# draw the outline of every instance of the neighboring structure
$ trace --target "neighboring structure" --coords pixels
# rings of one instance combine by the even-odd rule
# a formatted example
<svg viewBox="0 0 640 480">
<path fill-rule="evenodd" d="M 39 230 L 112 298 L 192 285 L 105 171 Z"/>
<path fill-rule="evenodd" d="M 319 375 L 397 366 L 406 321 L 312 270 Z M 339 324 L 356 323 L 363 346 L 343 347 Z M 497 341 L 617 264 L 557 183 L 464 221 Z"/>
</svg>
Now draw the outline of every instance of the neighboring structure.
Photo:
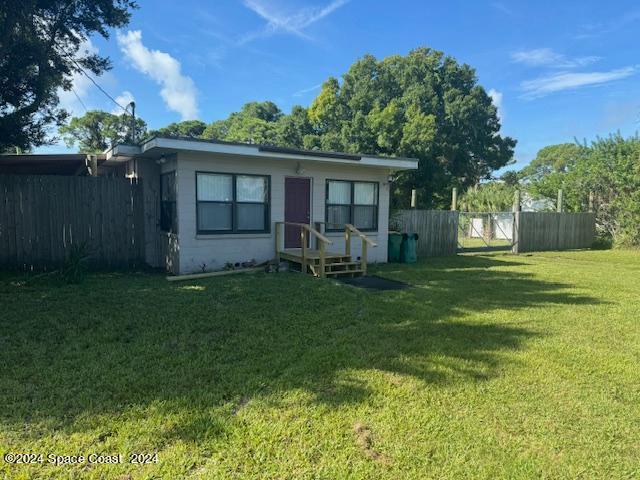
<svg viewBox="0 0 640 480">
<path fill-rule="evenodd" d="M 351 224 L 378 246 L 368 250 L 368 260 L 374 262 L 386 262 L 390 182 L 397 171 L 417 169 L 418 160 L 316 151 L 307 151 L 258 145 L 158 136 L 146 140 L 139 145 L 118 145 L 106 152 L 103 168 L 116 168 L 125 165 L 127 176 L 142 179 L 145 194 L 145 255 L 147 263 L 179 274 L 222 269 L 228 264 L 259 263 L 276 258 L 276 223 L 286 222 L 281 250 L 300 248 L 300 228 L 290 223 L 307 224 L 332 242 L 326 250 L 335 253 L 336 264 L 344 262 L 345 242 L 345 224 Z M 362 245 L 355 240 L 349 256 L 360 258 Z"/>
<path fill-rule="evenodd" d="M 77 153 L 71 154 L 14 154 L 0 155 L 0 174 L 39 175 L 61 175 L 68 176 L 105 175 L 109 173 L 106 168 L 102 167 L 105 160 L 105 154 L 92 155 Z M 116 176 L 119 172 L 110 172 Z"/>
<path fill-rule="evenodd" d="M 550 212 L 555 211 L 556 207 L 556 203 L 550 199 L 542 198 L 534 198 L 526 191 L 522 193 L 521 202 L 521 211 L 526 212 Z"/>
</svg>

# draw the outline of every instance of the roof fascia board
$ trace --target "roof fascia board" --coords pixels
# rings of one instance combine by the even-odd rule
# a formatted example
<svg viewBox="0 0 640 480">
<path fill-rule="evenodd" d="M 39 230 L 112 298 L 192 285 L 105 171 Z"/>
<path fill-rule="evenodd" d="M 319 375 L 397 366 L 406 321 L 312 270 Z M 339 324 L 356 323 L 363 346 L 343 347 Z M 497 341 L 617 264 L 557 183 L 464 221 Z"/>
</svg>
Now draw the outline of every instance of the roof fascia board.
<svg viewBox="0 0 640 480">
<path fill-rule="evenodd" d="M 418 169 L 418 162 L 414 160 L 377 157 L 361 156 L 360 162 L 347 159 L 314 156 L 309 154 L 280 153 L 261 151 L 258 145 L 242 145 L 195 141 L 158 137 L 154 137 L 143 143 L 138 153 L 144 154 L 155 148 L 171 150 L 176 150 L 246 156 L 279 160 L 285 159 L 301 161 L 308 161 L 356 166 L 363 166 L 383 168 L 389 168 L 397 170 L 412 169 Z"/>
</svg>

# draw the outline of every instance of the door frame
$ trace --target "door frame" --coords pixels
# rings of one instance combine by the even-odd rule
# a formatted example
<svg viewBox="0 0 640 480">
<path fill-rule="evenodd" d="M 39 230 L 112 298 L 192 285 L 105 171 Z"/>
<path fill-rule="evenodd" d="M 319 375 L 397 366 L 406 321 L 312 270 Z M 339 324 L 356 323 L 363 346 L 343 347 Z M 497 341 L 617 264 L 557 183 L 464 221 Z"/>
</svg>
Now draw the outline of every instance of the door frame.
<svg viewBox="0 0 640 480">
<path fill-rule="evenodd" d="M 287 179 L 299 179 L 308 180 L 309 184 L 309 226 L 313 226 L 313 190 L 314 186 L 313 177 L 302 176 L 294 175 L 285 175 L 283 185 L 284 189 L 283 202 L 283 218 L 285 222 L 287 221 L 286 216 L 286 211 Z M 286 233 L 284 234 L 284 246 L 286 249 Z M 311 239 L 307 238 L 307 246 L 311 245 L 310 244 L 310 240 Z M 286 232 L 286 224 L 285 226 L 285 232 Z M 297 246 L 293 248 L 299 248 Z"/>
</svg>

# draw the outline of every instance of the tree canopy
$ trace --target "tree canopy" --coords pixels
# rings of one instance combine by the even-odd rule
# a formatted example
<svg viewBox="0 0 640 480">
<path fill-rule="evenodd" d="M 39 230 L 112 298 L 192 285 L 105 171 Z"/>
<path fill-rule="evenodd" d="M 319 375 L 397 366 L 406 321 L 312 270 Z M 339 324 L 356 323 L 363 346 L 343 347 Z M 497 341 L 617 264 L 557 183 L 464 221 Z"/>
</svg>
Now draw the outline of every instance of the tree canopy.
<svg viewBox="0 0 640 480">
<path fill-rule="evenodd" d="M 568 173 L 574 169 L 579 159 L 587 153 L 588 149 L 576 143 L 567 143 L 548 146 L 540 150 L 534 160 L 520 172 L 520 179 L 527 184 L 530 191 L 533 195 L 551 199 L 556 198 L 559 189 L 563 189 Z M 578 211 L 582 208 L 583 200 L 579 195 L 583 193 L 569 189 L 565 189 L 565 206 L 570 211 Z"/>
<path fill-rule="evenodd" d="M 72 118 L 68 125 L 62 126 L 59 131 L 68 147 L 72 147 L 77 144 L 80 153 L 100 153 L 114 144 L 127 142 L 131 140 L 132 118 L 127 114 L 117 115 L 102 111 L 94 110 L 87 112 L 84 116 Z M 146 123 L 140 118 L 135 119 L 135 138 L 140 139 L 146 135 Z"/>
<path fill-rule="evenodd" d="M 495 106 L 486 91 L 478 85 L 475 71 L 467 65 L 458 64 L 453 58 L 428 48 L 419 48 L 404 56 L 396 55 L 380 60 L 368 55 L 355 62 L 341 80 L 329 78 L 309 107 L 295 106 L 287 116 L 272 102 L 250 102 L 225 119 L 210 123 L 200 135 L 205 138 L 302 148 L 396 156 L 416 157 L 420 160 L 419 171 L 402 175 L 394 188 L 398 205 L 407 205 L 412 187 L 418 189 L 421 207 L 443 206 L 448 203 L 451 189 L 455 186 L 465 189 L 476 184 L 512 160 L 515 140 L 500 135 L 500 124 Z"/>
<path fill-rule="evenodd" d="M 430 48 L 419 48 L 404 56 L 396 55 L 380 60 L 368 55 L 355 62 L 341 80 L 329 78 L 309 107 L 294 106 L 290 114 L 285 114 L 271 101 L 247 103 L 237 112 L 207 125 L 200 121 L 185 121 L 171 124 L 152 133 L 302 148 L 382 155 L 414 157 L 420 159 L 418 171 L 401 174 L 393 186 L 394 206 L 406 206 L 410 199 L 410 189 L 417 188 L 420 207 L 440 207 L 448 205 L 452 187 L 467 189 L 490 177 L 492 172 L 510 163 L 516 142 L 511 138 L 501 136 L 496 107 L 487 93 L 477 82 L 475 71 L 470 66 L 458 63 L 452 58 Z"/>
<path fill-rule="evenodd" d="M 549 146 L 541 150 L 535 160 L 521 172 L 523 182 L 533 192 L 553 200 L 559 188 L 563 189 L 567 211 L 587 211 L 590 192 L 594 195 L 598 227 L 603 234 L 613 239 L 616 243 L 626 245 L 640 245 L 640 137 L 634 136 L 626 139 L 618 134 L 605 138 L 600 138 L 588 145 L 566 144 Z"/>
<path fill-rule="evenodd" d="M 474 185 L 511 161 L 516 141 L 499 135 L 500 125 L 496 108 L 486 91 L 478 85 L 475 72 L 470 66 L 458 64 L 453 58 L 428 48 L 419 48 L 405 56 L 395 55 L 379 61 L 373 56 L 367 55 L 353 64 L 340 83 L 336 78 L 329 79 L 309 108 L 309 116 L 314 133 L 306 137 L 304 146 L 387 155 L 409 156 L 420 159 L 419 171 L 403 176 L 396 188 L 404 204 L 408 202 L 410 188 L 418 188 L 422 206 L 440 206 L 448 203 L 451 188 L 455 186 L 465 188 Z"/>
<path fill-rule="evenodd" d="M 71 90 L 71 76 L 84 70 L 98 76 L 111 67 L 108 58 L 102 57 L 83 47 L 89 36 L 96 33 L 108 38 L 108 29 L 122 27 L 128 23 L 131 9 L 137 7 L 133 0 L 57 0 L 41 1 L 5 0 L 0 11 L 0 150 L 15 147 L 26 149 L 47 143 L 48 125 L 62 125 L 68 113 L 59 108 L 58 89 Z"/>
<path fill-rule="evenodd" d="M 188 120 L 180 122 L 172 123 L 167 126 L 151 132 L 150 135 L 157 134 L 162 135 L 197 138 L 201 137 L 207 126 L 207 124 L 199 120 Z"/>
<path fill-rule="evenodd" d="M 459 203 L 461 210 L 471 212 L 504 212 L 511 211 L 513 206 L 517 187 L 505 182 L 497 182 L 493 181 L 478 185 L 467 190 L 460 198 Z"/>
</svg>

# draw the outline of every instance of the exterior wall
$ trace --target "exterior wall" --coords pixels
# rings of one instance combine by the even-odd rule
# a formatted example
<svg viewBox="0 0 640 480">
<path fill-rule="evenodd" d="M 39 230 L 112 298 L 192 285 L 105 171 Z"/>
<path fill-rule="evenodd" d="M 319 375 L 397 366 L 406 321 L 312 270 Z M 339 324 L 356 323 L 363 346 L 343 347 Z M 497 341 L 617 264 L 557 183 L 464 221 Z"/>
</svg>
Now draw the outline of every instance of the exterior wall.
<svg viewBox="0 0 640 480">
<path fill-rule="evenodd" d="M 368 262 L 386 262 L 389 206 L 388 168 L 380 168 L 300 162 L 304 173 L 297 176 L 298 162 L 290 160 L 253 159 L 244 157 L 216 155 L 193 152 L 180 152 L 178 156 L 176 173 L 179 246 L 179 273 L 183 274 L 201 271 L 203 265 L 206 270 L 220 270 L 226 262 L 234 263 L 254 260 L 259 263 L 273 259 L 275 255 L 275 222 L 284 221 L 284 177 L 306 177 L 312 179 L 312 222 L 325 221 L 325 189 L 327 179 L 374 181 L 379 182 L 379 205 L 378 232 L 365 233 L 379 246 L 368 249 Z M 242 234 L 198 235 L 196 229 L 196 199 L 195 195 L 196 171 L 271 175 L 271 213 L 270 232 L 265 234 Z M 344 251 L 344 233 L 326 233 L 334 243 L 328 246 L 327 251 Z M 360 256 L 361 241 L 357 238 L 352 238 L 352 256 Z"/>
</svg>

